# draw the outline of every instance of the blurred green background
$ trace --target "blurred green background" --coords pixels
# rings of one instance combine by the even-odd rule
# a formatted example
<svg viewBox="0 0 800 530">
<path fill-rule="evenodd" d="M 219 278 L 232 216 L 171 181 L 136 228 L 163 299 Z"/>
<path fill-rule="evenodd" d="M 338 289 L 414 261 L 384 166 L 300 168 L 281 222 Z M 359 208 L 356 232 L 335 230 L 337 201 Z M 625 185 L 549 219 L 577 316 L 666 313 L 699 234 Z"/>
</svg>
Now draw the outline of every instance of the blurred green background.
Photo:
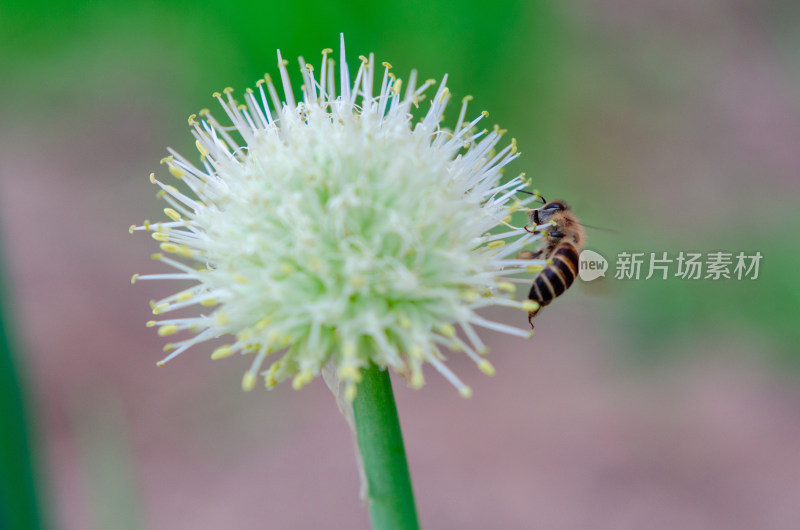
<svg viewBox="0 0 800 530">
<path fill-rule="evenodd" d="M 259 524 L 268 528 L 365 528 L 348 432 L 321 384 L 299 394 L 290 390 L 240 395 L 237 362 L 211 366 L 201 351 L 155 371 L 161 344 L 145 327 L 148 299 L 161 297 L 166 285 L 128 286 L 131 273 L 153 271 L 151 241 L 126 234 L 128 225 L 161 216 L 147 178 L 169 146 L 190 153 L 187 115 L 215 105 L 210 94 L 228 85 L 241 92 L 276 66 L 275 50 L 313 62 L 344 33 L 350 58 L 373 52 L 402 78 L 415 67 L 423 78 L 448 75 L 455 98 L 473 94 L 474 106 L 516 137 L 523 155 L 509 171 L 524 171 L 547 198 L 565 198 L 588 225 L 588 247 L 612 259 L 620 252 L 762 252 L 758 280 L 614 280 L 612 266 L 606 279 L 578 285 L 538 318 L 536 340 L 522 344 L 491 336 L 499 374 L 495 381 L 474 377 L 475 399 L 465 403 L 434 381 L 420 393 L 397 390 L 423 522 L 433 528 L 634 527 L 655 519 L 664 528 L 720 528 L 732 520 L 760 528 L 789 528 L 800 519 L 800 463 L 792 449 L 799 442 L 800 282 L 797 245 L 800 199 L 800 8 L 796 2 L 519 1 L 515 2 L 203 2 L 4 2 L 0 15 L 0 214 L 19 350 L 14 358 L 29 406 L 36 475 L 46 528 L 225 528 Z M 2 437 L 12 440 L 20 428 L 9 414 Z M 10 474 L 11 490 L 23 476 Z"/>
</svg>

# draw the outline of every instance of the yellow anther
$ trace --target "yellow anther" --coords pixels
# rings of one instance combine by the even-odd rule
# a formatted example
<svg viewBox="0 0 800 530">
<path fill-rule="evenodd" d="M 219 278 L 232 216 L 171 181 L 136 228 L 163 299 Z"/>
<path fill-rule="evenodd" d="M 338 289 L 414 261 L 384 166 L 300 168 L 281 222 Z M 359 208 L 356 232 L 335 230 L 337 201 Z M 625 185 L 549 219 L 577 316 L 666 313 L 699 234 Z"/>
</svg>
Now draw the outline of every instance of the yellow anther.
<svg viewBox="0 0 800 530">
<path fill-rule="evenodd" d="M 505 241 L 501 240 L 497 240 L 488 243 L 487 246 L 492 249 L 499 248 L 505 245 Z"/>
<path fill-rule="evenodd" d="M 180 293 L 176 296 L 176 300 L 179 301 L 184 302 L 182 301 L 187 301 L 193 298 L 194 294 L 189 291 L 185 291 Z"/>
<path fill-rule="evenodd" d="M 489 117 L 489 112 L 485 110 L 481 112 L 482 116 L 485 117 Z"/>
<path fill-rule="evenodd" d="M 253 390 L 257 381 L 257 377 L 255 373 L 248 372 L 244 374 L 242 381 L 242 390 L 246 392 Z"/>
<path fill-rule="evenodd" d="M 474 290 L 465 290 L 461 292 L 461 297 L 465 302 L 469 303 L 473 302 L 477 300 L 479 296 L 477 292 Z"/>
<path fill-rule="evenodd" d="M 135 284 L 137 280 L 140 275 L 141 274 L 136 273 L 132 275 L 131 280 L 131 284 Z"/>
<path fill-rule="evenodd" d="M 368 61 L 367 57 L 363 55 L 359 55 L 358 58 L 364 63 L 368 62 Z"/>
<path fill-rule="evenodd" d="M 512 138 L 511 141 L 511 151 L 512 153 L 516 153 L 517 151 L 517 142 L 516 138 Z"/>
<path fill-rule="evenodd" d="M 237 106 L 238 109 L 242 111 L 246 111 L 247 110 L 247 106 L 245 104 L 241 104 Z"/>
<path fill-rule="evenodd" d="M 488 361 L 484 359 L 480 361 L 478 365 L 479 369 L 485 374 L 489 376 L 495 375 L 495 370 L 492 364 Z"/>
<path fill-rule="evenodd" d="M 166 252 L 175 253 L 182 257 L 189 258 L 193 258 L 196 253 L 187 246 L 182 244 L 166 243 L 161 243 L 160 248 Z"/>
<path fill-rule="evenodd" d="M 313 65 L 309 64 L 306 64 L 306 68 L 309 72 L 313 72 L 314 70 L 314 69 Z"/>
<path fill-rule="evenodd" d="M 151 259 L 158 260 L 164 259 L 163 258 L 163 254 L 159 253 L 155 253 L 151 255 Z"/>
<path fill-rule="evenodd" d="M 235 282 L 245 284 L 250 282 L 249 278 L 241 274 L 236 273 L 238 274 L 234 274 L 232 278 Z"/>
<path fill-rule="evenodd" d="M 198 114 L 202 117 L 205 117 L 210 115 L 210 111 L 208 108 L 204 108 L 200 110 Z"/>
<path fill-rule="evenodd" d="M 464 398 L 469 398 L 472 396 L 472 392 L 471 388 L 467 386 L 464 386 L 459 389 L 459 394 Z"/>
<path fill-rule="evenodd" d="M 333 53 L 333 49 L 331 48 L 324 48 L 321 52 L 321 54 L 325 55 Z"/>
<path fill-rule="evenodd" d="M 410 382 L 410 386 L 414 389 L 420 389 L 424 384 L 424 378 L 422 372 L 416 371 L 412 373 Z"/>
<path fill-rule="evenodd" d="M 229 320 L 227 315 L 225 312 L 221 311 L 217 311 L 215 314 L 215 321 L 216 325 L 220 326 L 224 326 L 228 324 Z"/>
<path fill-rule="evenodd" d="M 154 306 L 152 311 L 154 315 L 157 315 L 163 313 L 169 306 L 169 304 L 165 302 L 165 303 L 158 304 Z"/>
<path fill-rule="evenodd" d="M 169 324 L 163 326 L 159 328 L 158 333 L 159 336 L 167 336 L 172 335 L 178 332 L 178 327 L 174 324 Z"/>
<path fill-rule="evenodd" d="M 149 177 L 149 179 L 152 184 L 156 184 L 156 180 L 155 175 L 154 173 L 151 173 Z"/>
<path fill-rule="evenodd" d="M 343 366 L 338 369 L 338 377 L 343 380 L 347 380 L 352 381 L 357 383 L 362 380 L 362 376 L 360 371 L 357 366 L 352 364 L 348 364 Z"/>
<path fill-rule="evenodd" d="M 246 93 L 248 94 L 252 94 L 254 93 L 252 89 L 248 87 L 247 89 L 246 87 Z"/>
<path fill-rule="evenodd" d="M 393 95 L 399 95 L 402 87 L 402 83 L 403 83 L 402 79 L 398 79 L 392 83 L 392 86 L 391 91 Z"/>
<path fill-rule="evenodd" d="M 204 158 L 209 156 L 209 151 L 204 147 L 200 141 L 201 140 L 197 140 L 196 143 L 196 147 L 198 151 L 201 155 Z"/>
<path fill-rule="evenodd" d="M 129 228 L 129 232 L 131 235 L 135 231 L 136 225 L 131 225 Z"/>
<path fill-rule="evenodd" d="M 265 388 L 269 389 L 273 388 L 277 385 L 278 381 L 275 379 L 274 374 L 268 373 L 264 375 L 265 379 Z"/>
<path fill-rule="evenodd" d="M 178 179 L 181 179 L 188 173 L 184 170 L 174 165 L 170 164 L 168 167 L 170 174 L 174 177 Z"/>
<path fill-rule="evenodd" d="M 188 117 L 188 121 L 187 119 L 189 125 L 192 126 L 197 124 L 196 119 L 197 115 L 196 114 L 192 114 Z"/>
<path fill-rule="evenodd" d="M 223 89 L 223 93 L 228 94 L 234 92 L 234 88 L 229 86 L 230 87 L 226 87 Z"/>
<path fill-rule="evenodd" d="M 167 343 L 162 347 L 162 351 L 164 352 L 168 352 L 172 350 L 175 347 L 173 343 Z M 159 366 L 163 365 L 163 363 L 160 363 Z"/>
<path fill-rule="evenodd" d="M 235 350 L 229 345 L 225 345 L 215 349 L 212 354 L 211 357 L 212 360 L 216 360 L 228 357 L 234 354 Z"/>
<path fill-rule="evenodd" d="M 350 402 L 354 401 L 355 398 L 357 394 L 357 390 L 355 385 L 351 384 L 350 384 L 346 386 L 344 396 L 346 401 Z"/>
<path fill-rule="evenodd" d="M 526 300 L 522 302 L 522 309 L 528 312 L 533 312 L 537 311 L 540 307 L 539 303 L 533 300 Z"/>
<path fill-rule="evenodd" d="M 439 332 L 443 335 L 449 337 L 453 337 L 456 335 L 456 331 L 454 327 L 453 326 L 449 324 L 445 324 L 439 328 Z"/>
<path fill-rule="evenodd" d="M 272 82 L 271 75 L 268 73 L 266 73 L 265 76 L 265 82 L 269 84 L 273 83 Z"/>
<path fill-rule="evenodd" d="M 153 320 L 151 320 L 145 323 L 146 327 L 151 328 L 149 327 L 153 327 L 157 325 L 157 322 Z"/>
<path fill-rule="evenodd" d="M 465 103 L 473 100 L 474 99 L 472 95 L 467 95 L 462 98 L 462 103 Z"/>
<path fill-rule="evenodd" d="M 171 208 L 165 208 L 163 211 L 169 218 L 176 222 L 181 220 L 181 215 L 175 210 Z"/>
<path fill-rule="evenodd" d="M 529 265 L 525 267 L 526 272 L 533 273 L 537 273 L 542 271 L 544 266 L 532 264 L 534 265 Z"/>
<path fill-rule="evenodd" d="M 382 61 L 382 66 L 383 66 L 388 69 L 391 69 L 392 67 L 392 65 L 388 62 L 384 61 L 383 63 Z"/>
<path fill-rule="evenodd" d="M 221 98 L 221 94 L 222 95 L 219 91 L 216 91 L 212 93 L 212 97 L 215 98 Z"/>
<path fill-rule="evenodd" d="M 547 265 L 553 265 L 554 263 L 554 262 L 552 258 L 548 258 L 546 261 Z"/>
<path fill-rule="evenodd" d="M 502 219 L 502 222 L 506 223 L 510 223 L 512 219 L 512 216 L 509 215 Z"/>
<path fill-rule="evenodd" d="M 443 103 L 447 98 L 449 94 L 449 88 L 447 87 L 445 87 L 440 96 L 439 101 Z"/>
<path fill-rule="evenodd" d="M 205 299 L 200 302 L 200 305 L 205 306 L 213 306 L 217 304 L 217 300 L 215 298 L 211 298 L 209 299 Z"/>
<path fill-rule="evenodd" d="M 151 232 L 151 237 L 156 240 L 162 242 L 168 242 L 169 238 L 168 234 L 160 232 L 153 232 L 152 234 Z"/>
<path fill-rule="evenodd" d="M 517 290 L 516 289 L 513 283 L 505 281 L 502 281 L 497 284 L 497 288 L 502 291 L 504 291 L 509 293 L 513 293 Z"/>
<path fill-rule="evenodd" d="M 437 82 L 438 81 L 434 78 L 430 78 L 426 80 L 425 83 L 432 85 L 435 85 Z"/>
<path fill-rule="evenodd" d="M 279 67 L 281 66 L 285 67 L 286 66 L 290 63 L 289 62 L 287 59 L 283 59 L 277 63 Z"/>
<path fill-rule="evenodd" d="M 295 390 L 299 390 L 307 384 L 313 379 L 313 375 L 309 370 L 304 370 L 296 375 L 293 379 L 292 385 Z"/>
</svg>

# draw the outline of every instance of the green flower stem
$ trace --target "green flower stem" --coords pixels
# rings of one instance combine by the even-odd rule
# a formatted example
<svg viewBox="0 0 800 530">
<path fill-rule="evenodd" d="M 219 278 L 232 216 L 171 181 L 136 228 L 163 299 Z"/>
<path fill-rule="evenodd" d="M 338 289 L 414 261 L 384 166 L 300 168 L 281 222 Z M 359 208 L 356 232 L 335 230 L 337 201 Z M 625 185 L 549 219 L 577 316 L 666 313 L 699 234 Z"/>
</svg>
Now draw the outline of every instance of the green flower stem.
<svg viewBox="0 0 800 530">
<path fill-rule="evenodd" d="M 388 371 L 371 364 L 362 371 L 362 378 L 353 405 L 358 446 L 362 458 L 368 488 L 367 495 L 368 506 L 373 530 L 413 530 L 419 528 L 411 483 L 398 416 Z"/>
<path fill-rule="evenodd" d="M 35 530 L 41 527 L 41 523 L 32 461 L 34 457 L 28 434 L 28 422 L 25 399 L 27 391 L 15 367 L 16 352 L 13 347 L 12 328 L 8 321 L 6 311 L 10 300 L 5 289 L 2 266 L 0 261 L 0 529 L 26 529 Z"/>
</svg>

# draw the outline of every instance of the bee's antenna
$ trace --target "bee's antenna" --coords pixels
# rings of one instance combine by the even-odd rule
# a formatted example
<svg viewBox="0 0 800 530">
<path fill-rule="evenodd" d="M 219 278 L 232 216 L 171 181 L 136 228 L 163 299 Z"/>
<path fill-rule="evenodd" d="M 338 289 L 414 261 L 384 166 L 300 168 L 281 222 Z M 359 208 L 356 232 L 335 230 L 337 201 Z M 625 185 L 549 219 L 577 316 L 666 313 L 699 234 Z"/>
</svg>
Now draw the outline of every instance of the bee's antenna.
<svg viewBox="0 0 800 530">
<path fill-rule="evenodd" d="M 589 228 L 596 230 L 599 230 L 613 233 L 617 233 L 618 232 L 612 229 L 600 226 L 590 225 L 582 222 L 578 223 L 584 227 Z"/>
<path fill-rule="evenodd" d="M 522 193 L 534 196 L 536 196 L 544 205 L 547 202 L 543 196 L 537 192 L 531 192 L 524 190 L 520 189 L 516 191 Z"/>
</svg>

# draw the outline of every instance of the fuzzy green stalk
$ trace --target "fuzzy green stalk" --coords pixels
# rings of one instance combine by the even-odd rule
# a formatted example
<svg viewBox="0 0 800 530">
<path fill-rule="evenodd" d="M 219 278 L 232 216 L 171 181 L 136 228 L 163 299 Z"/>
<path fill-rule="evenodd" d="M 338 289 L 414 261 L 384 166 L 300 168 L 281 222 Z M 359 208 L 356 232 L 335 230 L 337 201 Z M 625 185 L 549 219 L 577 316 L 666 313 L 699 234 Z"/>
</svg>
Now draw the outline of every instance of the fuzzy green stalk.
<svg viewBox="0 0 800 530">
<path fill-rule="evenodd" d="M 388 370 L 382 370 L 372 363 L 362 371 L 362 376 L 353 405 L 358 446 L 362 458 L 367 484 L 367 501 L 373 530 L 414 530 L 419 528 L 413 494 L 400 425 Z"/>
</svg>

